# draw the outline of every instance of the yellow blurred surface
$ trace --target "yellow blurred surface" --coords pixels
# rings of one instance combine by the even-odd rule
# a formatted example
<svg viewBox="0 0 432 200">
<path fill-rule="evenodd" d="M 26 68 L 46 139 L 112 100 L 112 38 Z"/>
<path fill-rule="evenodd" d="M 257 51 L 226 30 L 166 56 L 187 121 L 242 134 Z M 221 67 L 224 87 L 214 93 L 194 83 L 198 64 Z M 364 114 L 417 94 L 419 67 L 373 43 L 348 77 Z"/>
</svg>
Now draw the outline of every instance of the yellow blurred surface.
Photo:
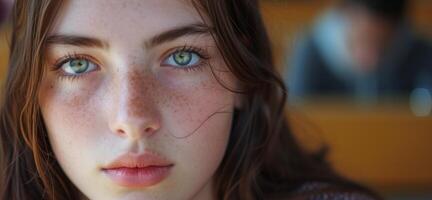
<svg viewBox="0 0 432 200">
<path fill-rule="evenodd" d="M 432 117 L 419 118 L 414 116 L 405 104 L 387 104 L 367 109 L 347 104 L 342 101 L 332 101 L 316 102 L 304 106 L 300 109 L 292 109 L 290 118 L 300 139 L 308 144 L 304 144 L 310 147 L 317 139 L 330 146 L 329 159 L 336 168 L 345 175 L 358 181 L 366 183 L 380 190 L 427 190 L 432 191 Z"/>
</svg>

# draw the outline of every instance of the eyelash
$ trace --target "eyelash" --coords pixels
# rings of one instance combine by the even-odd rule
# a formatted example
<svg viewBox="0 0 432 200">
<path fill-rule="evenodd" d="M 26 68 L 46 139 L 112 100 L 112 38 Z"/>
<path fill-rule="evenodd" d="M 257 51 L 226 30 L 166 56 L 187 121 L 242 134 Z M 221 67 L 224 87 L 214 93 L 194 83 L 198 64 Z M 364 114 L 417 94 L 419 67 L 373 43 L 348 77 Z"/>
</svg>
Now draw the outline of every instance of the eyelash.
<svg viewBox="0 0 432 200">
<path fill-rule="evenodd" d="M 181 52 L 194 53 L 198 56 L 200 60 L 198 64 L 192 66 L 184 67 L 172 67 L 177 70 L 182 70 L 188 72 L 199 70 L 203 69 L 203 65 L 206 65 L 208 60 L 210 58 L 205 50 L 201 48 L 185 45 L 179 48 L 174 48 L 168 51 L 169 53 L 164 54 L 162 57 L 162 62 L 168 59 L 176 53 Z M 61 69 L 63 65 L 73 60 L 86 60 L 95 64 L 97 68 L 101 68 L 97 61 L 96 63 L 94 58 L 87 55 L 79 54 L 75 53 L 69 53 L 65 56 L 58 59 L 53 66 L 53 71 L 55 71 L 60 78 L 65 78 L 73 80 L 82 77 L 92 72 L 83 73 L 78 75 L 67 74 Z"/>
<path fill-rule="evenodd" d="M 168 52 L 170 53 L 165 54 L 162 56 L 162 60 L 168 59 L 171 56 L 176 53 L 181 52 L 193 53 L 197 54 L 200 59 L 199 63 L 193 66 L 181 68 L 174 67 L 174 69 L 180 70 L 184 70 L 188 72 L 198 70 L 204 69 L 202 67 L 208 63 L 209 62 L 207 62 L 210 58 L 206 51 L 204 49 L 192 46 L 185 45 L 182 47 L 178 48 L 174 48 L 174 50 L 169 50 Z"/>
<path fill-rule="evenodd" d="M 62 57 L 57 60 L 53 66 L 53 68 L 52 70 L 56 72 L 59 78 L 65 78 L 73 80 L 80 78 L 88 74 L 89 73 L 85 73 L 78 75 L 74 75 L 65 73 L 61 68 L 63 65 L 73 60 L 87 60 L 91 62 L 95 63 L 96 67 L 99 68 L 99 64 L 97 63 L 93 57 L 86 55 L 78 54 L 74 52 L 75 53 L 69 53 L 65 56 Z"/>
</svg>

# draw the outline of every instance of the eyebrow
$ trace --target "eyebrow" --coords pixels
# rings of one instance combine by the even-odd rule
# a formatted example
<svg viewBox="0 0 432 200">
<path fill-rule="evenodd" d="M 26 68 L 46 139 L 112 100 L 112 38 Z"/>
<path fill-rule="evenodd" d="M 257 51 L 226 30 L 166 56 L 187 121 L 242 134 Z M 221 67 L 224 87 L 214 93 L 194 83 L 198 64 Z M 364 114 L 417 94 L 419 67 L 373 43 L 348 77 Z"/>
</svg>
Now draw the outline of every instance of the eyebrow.
<svg viewBox="0 0 432 200">
<path fill-rule="evenodd" d="M 184 26 L 177 27 L 173 29 L 166 31 L 156 35 L 149 40 L 144 42 L 144 47 L 149 48 L 174 40 L 180 37 L 183 37 L 187 35 L 206 34 L 210 34 L 212 30 L 208 25 L 200 23 L 196 24 L 192 24 Z M 62 34 L 58 35 L 52 35 L 48 37 L 46 41 L 48 45 L 56 45 L 54 44 L 69 45 L 83 47 L 109 48 L 108 42 L 95 38 L 73 35 L 65 35 Z"/>
<path fill-rule="evenodd" d="M 209 34 L 213 31 L 212 30 L 209 26 L 205 24 L 200 23 L 198 24 L 193 24 L 185 26 L 175 28 L 171 30 L 167 31 L 164 32 L 155 36 L 144 44 L 144 46 L 149 47 L 153 47 L 159 45 L 163 43 L 168 42 L 183 36 L 190 35 L 205 34 Z"/>
</svg>

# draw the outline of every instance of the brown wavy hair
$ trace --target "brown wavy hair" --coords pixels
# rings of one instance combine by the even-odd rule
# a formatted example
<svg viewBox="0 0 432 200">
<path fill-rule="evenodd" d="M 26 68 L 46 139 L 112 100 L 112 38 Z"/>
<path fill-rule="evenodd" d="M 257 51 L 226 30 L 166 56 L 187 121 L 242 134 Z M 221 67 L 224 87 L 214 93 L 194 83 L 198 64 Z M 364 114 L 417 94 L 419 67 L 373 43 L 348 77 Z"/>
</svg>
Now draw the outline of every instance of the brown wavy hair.
<svg viewBox="0 0 432 200">
<path fill-rule="evenodd" d="M 322 153 L 308 154 L 300 147 L 290 129 L 284 113 L 284 107 L 286 99 L 286 90 L 282 80 L 275 72 L 270 45 L 259 11 L 258 2 L 254 0 L 193 0 L 194 7 L 212 23 L 213 37 L 227 65 L 242 86 L 243 102 L 242 108 L 235 111 L 234 121 L 226 154 L 215 176 L 215 194 L 218 199 L 230 200 L 239 199 L 245 200 L 258 199 L 267 199 L 274 196 L 288 196 L 302 184 L 313 181 L 329 182 L 361 189 L 361 187 L 351 183 L 338 176 L 325 161 Z M 37 98 L 40 83 L 44 73 L 43 62 L 46 39 L 63 2 L 58 0 L 16 0 L 14 7 L 9 70 L 4 90 L 4 97 L 0 113 L 0 199 L 18 200 L 45 199 L 51 200 L 55 199 L 68 200 L 79 199 L 81 194 L 62 171 L 54 156 L 47 137 L 47 133 L 40 110 Z"/>
</svg>

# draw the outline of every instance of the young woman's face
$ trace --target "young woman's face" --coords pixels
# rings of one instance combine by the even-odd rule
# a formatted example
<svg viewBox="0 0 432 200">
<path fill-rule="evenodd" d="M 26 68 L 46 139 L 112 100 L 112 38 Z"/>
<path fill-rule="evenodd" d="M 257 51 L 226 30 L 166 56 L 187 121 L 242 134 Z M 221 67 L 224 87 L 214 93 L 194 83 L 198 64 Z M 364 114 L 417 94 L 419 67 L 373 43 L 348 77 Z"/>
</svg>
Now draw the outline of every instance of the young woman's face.
<svg viewBox="0 0 432 200">
<path fill-rule="evenodd" d="M 39 100 L 50 142 L 56 157 L 64 172 L 83 194 L 91 199 L 209 199 L 211 195 L 212 179 L 224 155 L 230 132 L 234 107 L 238 100 L 234 93 L 221 86 L 235 87 L 236 81 L 227 68 L 203 20 L 190 2 L 182 0 L 130 0 L 126 1 L 110 0 L 72 0 L 61 9 L 58 20 L 49 36 L 47 54 L 45 61 L 46 72 L 40 89 Z"/>
</svg>

